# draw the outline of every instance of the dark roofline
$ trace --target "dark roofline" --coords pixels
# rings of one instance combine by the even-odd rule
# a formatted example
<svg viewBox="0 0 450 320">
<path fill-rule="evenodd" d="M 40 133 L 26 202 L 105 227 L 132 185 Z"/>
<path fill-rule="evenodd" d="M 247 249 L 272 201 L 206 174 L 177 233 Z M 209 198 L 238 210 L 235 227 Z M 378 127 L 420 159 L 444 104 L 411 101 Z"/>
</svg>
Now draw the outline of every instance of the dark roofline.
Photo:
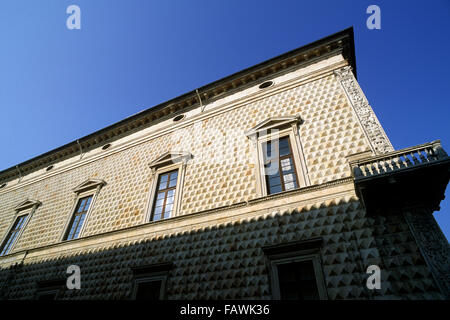
<svg viewBox="0 0 450 320">
<path fill-rule="evenodd" d="M 94 138 L 110 132 L 115 129 L 144 117 L 150 114 L 155 114 L 159 111 L 170 107 L 174 104 L 185 99 L 191 98 L 195 100 L 197 96 L 197 91 L 203 93 L 249 74 L 265 67 L 270 66 L 288 59 L 297 55 L 301 52 L 307 52 L 307 51 L 336 41 L 340 39 L 346 39 L 348 42 L 344 45 L 347 52 L 343 52 L 353 69 L 354 74 L 356 78 L 356 65 L 353 27 L 348 28 L 321 39 L 295 49 L 230 75 L 193 90 L 189 92 L 167 101 L 139 112 L 104 128 L 87 135 L 83 137 L 18 164 L 4 170 L 0 171 L 0 181 L 8 181 L 13 179 L 9 173 L 16 171 L 18 178 L 19 174 L 17 167 L 22 168 L 26 166 L 50 156 L 66 150 L 70 153 L 70 149 L 78 149 L 78 143 L 82 144 Z M 47 161 L 47 164 L 51 163 L 55 159 Z M 173 113 L 172 109 L 166 113 Z M 260 79 L 254 80 L 259 81 Z"/>
</svg>

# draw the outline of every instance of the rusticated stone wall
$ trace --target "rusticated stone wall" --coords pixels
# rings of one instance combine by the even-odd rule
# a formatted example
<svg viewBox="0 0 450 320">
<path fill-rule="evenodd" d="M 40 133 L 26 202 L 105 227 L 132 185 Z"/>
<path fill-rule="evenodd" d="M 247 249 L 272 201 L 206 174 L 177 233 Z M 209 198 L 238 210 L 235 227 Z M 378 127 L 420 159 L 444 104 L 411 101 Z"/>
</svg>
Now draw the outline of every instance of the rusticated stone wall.
<svg viewBox="0 0 450 320">
<path fill-rule="evenodd" d="M 50 255 L 29 261 L 10 270 L 1 270 L 0 276 L 3 286 L 0 290 L 3 299 L 34 299 L 37 290 L 36 283 L 47 280 L 65 279 L 67 266 L 75 264 L 81 267 L 81 290 L 65 290 L 58 298 L 63 299 L 130 299 L 133 287 L 132 267 L 167 262 L 173 262 L 174 266 L 169 273 L 167 283 L 167 299 L 271 299 L 271 292 L 266 261 L 261 247 L 320 237 L 323 241 L 320 254 L 327 292 L 329 299 L 440 299 L 440 294 L 405 223 L 400 216 L 366 217 L 365 211 L 354 196 L 293 208 L 275 214 L 257 215 L 243 219 L 232 219 L 228 222 L 187 231 L 155 236 L 149 235 L 140 239 L 112 243 L 94 248 Z M 373 264 L 379 265 L 382 271 L 381 290 L 369 291 L 366 287 L 366 267 Z"/>
</svg>

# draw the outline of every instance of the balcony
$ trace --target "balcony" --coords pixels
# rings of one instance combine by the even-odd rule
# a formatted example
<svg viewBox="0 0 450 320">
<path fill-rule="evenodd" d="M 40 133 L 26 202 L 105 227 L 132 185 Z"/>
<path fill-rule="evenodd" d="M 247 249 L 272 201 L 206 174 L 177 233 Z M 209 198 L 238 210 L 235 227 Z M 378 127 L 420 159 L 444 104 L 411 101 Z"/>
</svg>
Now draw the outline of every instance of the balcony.
<svg viewBox="0 0 450 320">
<path fill-rule="evenodd" d="M 439 210 L 440 201 L 444 199 L 444 193 L 450 177 L 450 158 L 442 147 L 439 140 L 429 143 L 359 160 L 351 161 L 350 163 L 357 193 L 366 207 L 368 213 L 387 211 L 418 205 L 424 206 L 433 211 Z"/>
</svg>

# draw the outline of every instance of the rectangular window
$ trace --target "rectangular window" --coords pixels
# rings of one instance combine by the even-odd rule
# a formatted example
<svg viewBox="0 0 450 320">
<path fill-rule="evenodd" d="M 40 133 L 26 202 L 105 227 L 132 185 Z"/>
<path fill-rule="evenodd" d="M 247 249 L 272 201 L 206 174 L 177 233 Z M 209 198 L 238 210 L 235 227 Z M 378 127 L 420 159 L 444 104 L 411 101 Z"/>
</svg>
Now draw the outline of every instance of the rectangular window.
<svg viewBox="0 0 450 320">
<path fill-rule="evenodd" d="M 155 198 L 151 220 L 154 221 L 165 219 L 170 217 L 173 210 L 174 201 L 175 197 L 176 187 L 178 176 L 178 169 L 172 171 L 163 173 L 159 175 L 156 190 Z"/>
<path fill-rule="evenodd" d="M 68 230 L 63 240 L 70 240 L 78 238 L 85 219 L 87 213 L 89 209 L 93 196 L 91 195 L 86 197 L 79 199 L 74 212 L 73 216 L 69 225 Z"/>
<path fill-rule="evenodd" d="M 263 151 L 265 176 L 268 194 L 273 194 L 298 188 L 298 185 L 296 171 L 292 150 L 288 135 L 279 139 L 278 142 L 275 140 L 262 143 Z"/>
<path fill-rule="evenodd" d="M 316 300 L 320 299 L 312 260 L 306 260 L 304 261 L 300 261 L 289 263 L 278 264 L 277 269 L 279 284 L 280 296 L 281 300 Z"/>
<path fill-rule="evenodd" d="M 56 300 L 57 295 L 58 291 L 54 290 L 55 291 L 48 291 L 38 292 L 37 295 L 37 300 Z"/>
<path fill-rule="evenodd" d="M 8 253 L 16 240 L 25 223 L 28 216 L 28 214 L 17 217 L 17 218 L 12 227 L 8 235 L 0 248 L 0 256 L 2 256 Z"/>
<path fill-rule="evenodd" d="M 141 300 L 161 300 L 165 299 L 165 290 L 169 271 L 173 268 L 173 263 L 160 263 L 156 264 L 136 267 L 132 268 L 135 277 L 134 282 L 134 287 L 133 292 L 132 299 Z"/>
<path fill-rule="evenodd" d="M 136 297 L 135 295 L 136 300 L 160 300 L 161 296 L 162 280 L 147 280 L 141 279 L 143 280 L 137 280 L 136 283 Z"/>
</svg>

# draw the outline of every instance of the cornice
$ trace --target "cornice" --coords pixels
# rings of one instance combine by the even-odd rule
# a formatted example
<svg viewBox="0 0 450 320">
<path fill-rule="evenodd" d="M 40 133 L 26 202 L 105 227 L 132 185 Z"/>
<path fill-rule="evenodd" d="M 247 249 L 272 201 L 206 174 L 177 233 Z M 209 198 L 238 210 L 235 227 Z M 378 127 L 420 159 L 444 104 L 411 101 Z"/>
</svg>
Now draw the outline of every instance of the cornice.
<svg viewBox="0 0 450 320">
<path fill-rule="evenodd" d="M 344 60 L 327 66 L 323 68 L 302 74 L 271 87 L 271 88 L 251 93 L 242 98 L 237 99 L 230 101 L 225 101 L 219 105 L 198 114 L 194 115 L 185 121 L 178 123 L 174 123 L 145 134 L 115 145 L 108 149 L 100 153 L 84 156 L 75 162 L 59 166 L 48 172 L 45 172 L 29 179 L 17 182 L 11 185 L 9 184 L 4 188 L 0 189 L 0 195 L 6 193 L 13 191 L 80 167 L 116 154 L 125 150 L 150 141 L 165 135 L 168 135 L 178 130 L 184 129 L 196 124 L 200 121 L 204 121 L 211 118 L 241 107 L 245 105 L 265 99 L 290 89 L 333 75 L 334 70 L 341 68 L 349 64 Z"/>
<path fill-rule="evenodd" d="M 117 138 L 143 129 L 175 115 L 198 107 L 203 104 L 212 102 L 250 86 L 271 78 L 291 68 L 301 68 L 317 61 L 334 55 L 341 54 L 348 60 L 356 75 L 353 33 L 353 28 L 349 28 L 261 63 L 199 88 L 168 101 L 133 115 L 105 128 L 31 159 L 0 172 L 0 183 L 7 182 L 21 177 L 35 171 L 78 154 L 82 155 L 84 151 L 89 151 Z"/>
</svg>

